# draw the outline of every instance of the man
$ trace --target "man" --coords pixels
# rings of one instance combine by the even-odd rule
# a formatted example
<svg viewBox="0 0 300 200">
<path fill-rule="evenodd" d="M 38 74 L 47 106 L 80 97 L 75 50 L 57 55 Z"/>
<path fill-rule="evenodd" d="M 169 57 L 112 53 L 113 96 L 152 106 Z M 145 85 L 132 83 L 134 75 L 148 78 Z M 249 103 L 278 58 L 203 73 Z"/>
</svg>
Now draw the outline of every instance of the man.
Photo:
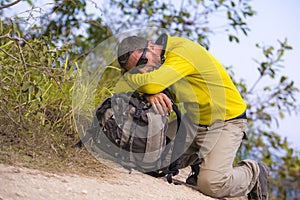
<svg viewBox="0 0 300 200">
<path fill-rule="evenodd" d="M 195 165 L 201 158 L 200 170 L 196 182 L 201 193 L 217 198 L 243 196 L 247 194 L 249 199 L 268 199 L 268 191 L 267 187 L 268 177 L 268 171 L 265 165 L 251 160 L 244 160 L 233 168 L 233 162 L 237 151 L 245 135 L 247 121 L 246 116 L 246 104 L 224 68 L 207 50 L 200 45 L 184 38 L 174 37 L 164 34 L 154 43 L 141 37 L 131 36 L 121 41 L 118 48 L 118 60 L 123 72 L 123 80 L 132 88 L 141 93 L 147 94 L 147 98 L 156 112 L 163 114 L 172 110 L 172 103 L 166 95 L 161 92 L 167 88 L 170 89 L 178 102 L 182 102 L 186 111 L 182 120 L 186 127 L 188 134 L 192 140 L 190 145 L 184 154 L 183 166 Z M 146 73 L 139 74 L 131 72 L 144 65 L 156 70 L 150 70 Z M 122 89 L 121 83 L 116 87 Z"/>
</svg>

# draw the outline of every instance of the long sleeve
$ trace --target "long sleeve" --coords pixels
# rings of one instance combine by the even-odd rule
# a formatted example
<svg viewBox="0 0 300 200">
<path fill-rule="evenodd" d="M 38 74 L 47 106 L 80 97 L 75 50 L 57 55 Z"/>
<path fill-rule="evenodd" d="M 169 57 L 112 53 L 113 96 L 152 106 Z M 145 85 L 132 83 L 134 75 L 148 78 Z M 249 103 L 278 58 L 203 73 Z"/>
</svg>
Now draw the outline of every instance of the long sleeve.
<svg viewBox="0 0 300 200">
<path fill-rule="evenodd" d="M 158 93 L 169 87 L 180 80 L 188 75 L 192 74 L 196 72 L 193 66 L 182 58 L 178 56 L 172 55 L 172 53 L 168 53 L 168 60 L 157 70 L 148 73 L 140 74 L 135 74 L 125 73 L 124 78 L 130 86 L 141 93 L 154 94 Z"/>
</svg>

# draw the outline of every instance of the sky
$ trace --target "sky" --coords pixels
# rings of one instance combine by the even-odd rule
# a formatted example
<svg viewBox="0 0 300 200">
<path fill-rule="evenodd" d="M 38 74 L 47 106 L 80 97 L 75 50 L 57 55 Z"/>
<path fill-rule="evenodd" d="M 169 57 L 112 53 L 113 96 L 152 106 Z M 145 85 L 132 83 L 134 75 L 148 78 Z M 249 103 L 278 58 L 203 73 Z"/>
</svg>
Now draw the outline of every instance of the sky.
<svg viewBox="0 0 300 200">
<path fill-rule="evenodd" d="M 300 89 L 300 68 L 299 64 L 300 48 L 300 25 L 299 21 L 300 17 L 300 0 L 253 0 L 252 7 L 257 13 L 248 23 L 251 30 L 247 37 L 240 37 L 240 44 L 233 44 L 228 42 L 227 36 L 223 35 L 220 35 L 212 37 L 210 48 L 210 52 L 222 63 L 227 66 L 232 65 L 236 76 L 239 80 L 241 78 L 245 80 L 247 84 L 252 85 L 256 79 L 258 75 L 257 65 L 253 60 L 257 55 L 261 56 L 261 51 L 255 47 L 255 43 L 259 43 L 278 47 L 278 39 L 282 41 L 286 38 L 288 39 L 288 44 L 292 46 L 293 50 L 286 52 L 284 58 L 284 64 L 286 67 L 280 71 L 280 75 L 286 75 L 291 80 L 295 80 L 295 86 Z M 300 112 L 298 115 L 286 116 L 284 120 L 281 120 L 278 132 L 283 136 L 299 151 L 300 147 L 300 127 L 296 124 L 300 122 Z M 298 104 L 300 104 L 300 95 L 298 95 Z"/>
<path fill-rule="evenodd" d="M 247 22 L 251 30 L 246 38 L 241 34 L 239 35 L 240 43 L 236 44 L 228 42 L 228 35 L 216 35 L 211 38 L 210 52 L 222 63 L 226 66 L 232 66 L 237 80 L 241 78 L 245 80 L 248 85 L 252 85 L 258 76 L 257 65 L 252 59 L 261 56 L 261 51 L 255 47 L 255 43 L 260 43 L 273 46 L 278 47 L 278 39 L 282 41 L 286 38 L 288 39 L 288 44 L 292 46 L 294 49 L 285 53 L 284 60 L 285 67 L 280 73 L 287 76 L 290 80 L 294 80 L 296 85 L 300 90 L 300 77 L 299 79 L 300 69 L 297 58 L 300 56 L 300 23 L 298 22 L 300 18 L 300 0 L 252 0 L 252 8 L 258 13 L 253 17 L 249 18 Z M 286 137 L 293 147 L 300 151 L 300 137 L 297 135 L 300 134 L 300 129 L 297 125 L 300 121 L 300 112 L 299 115 L 286 116 L 285 119 L 280 121 L 280 125 L 277 132 Z M 18 10 L 22 11 L 24 9 L 21 4 L 14 6 L 14 11 Z M 43 5 L 52 1 L 47 0 L 42 3 Z M 300 104 L 300 93 L 298 96 L 298 104 Z M 39 1 L 32 1 L 36 4 Z M 101 3 L 97 6 L 101 7 Z"/>
</svg>

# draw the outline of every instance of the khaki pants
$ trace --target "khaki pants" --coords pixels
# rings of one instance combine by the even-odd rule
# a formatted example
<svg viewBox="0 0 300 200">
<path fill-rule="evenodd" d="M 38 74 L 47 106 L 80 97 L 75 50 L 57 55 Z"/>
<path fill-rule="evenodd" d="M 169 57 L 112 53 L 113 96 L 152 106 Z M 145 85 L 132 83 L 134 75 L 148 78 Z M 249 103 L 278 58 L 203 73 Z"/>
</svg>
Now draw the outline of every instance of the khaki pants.
<svg viewBox="0 0 300 200">
<path fill-rule="evenodd" d="M 224 122 L 218 121 L 208 127 L 196 125 L 191 122 L 185 115 L 182 120 L 186 127 L 188 135 L 188 142 L 190 144 L 184 154 L 183 159 L 183 167 L 186 167 L 202 159 L 202 163 L 200 165 L 200 171 L 198 177 L 198 189 L 203 193 L 212 197 L 218 198 L 243 196 L 249 193 L 253 187 L 258 177 L 259 171 L 258 165 L 255 161 L 249 160 L 245 160 L 237 164 L 237 166 L 233 167 L 233 163 L 238 149 L 245 135 L 245 131 L 247 124 L 247 119 L 237 119 Z"/>
</svg>

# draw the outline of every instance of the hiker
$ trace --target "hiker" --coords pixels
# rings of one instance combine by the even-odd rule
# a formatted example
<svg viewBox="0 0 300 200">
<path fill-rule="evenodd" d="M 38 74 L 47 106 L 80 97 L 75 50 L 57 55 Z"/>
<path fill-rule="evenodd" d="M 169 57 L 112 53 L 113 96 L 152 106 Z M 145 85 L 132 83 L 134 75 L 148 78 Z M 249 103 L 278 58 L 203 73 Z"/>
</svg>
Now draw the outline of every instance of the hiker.
<svg viewBox="0 0 300 200">
<path fill-rule="evenodd" d="M 156 112 L 163 114 L 172 111 L 172 102 L 162 91 L 167 88 L 171 89 L 177 102 L 182 102 L 186 111 L 182 118 L 191 141 L 184 154 L 181 167 L 194 166 L 199 166 L 200 170 L 194 178 L 200 192 L 215 198 L 235 197 L 248 195 L 248 199 L 268 199 L 268 170 L 265 164 L 251 160 L 243 160 L 233 167 L 234 158 L 243 139 L 247 137 L 245 131 L 247 125 L 246 104 L 223 66 L 202 46 L 188 39 L 177 37 L 172 37 L 163 33 L 155 42 L 149 41 L 143 37 L 131 36 L 122 40 L 118 47 L 118 61 L 122 69 L 122 78 L 116 86 L 116 90 L 125 90 L 128 86 L 143 94 L 147 94 L 147 99 L 151 104 Z M 144 65 L 156 70 L 150 70 L 145 73 L 130 73 Z M 200 165 L 198 159 L 202 160 Z"/>
</svg>

